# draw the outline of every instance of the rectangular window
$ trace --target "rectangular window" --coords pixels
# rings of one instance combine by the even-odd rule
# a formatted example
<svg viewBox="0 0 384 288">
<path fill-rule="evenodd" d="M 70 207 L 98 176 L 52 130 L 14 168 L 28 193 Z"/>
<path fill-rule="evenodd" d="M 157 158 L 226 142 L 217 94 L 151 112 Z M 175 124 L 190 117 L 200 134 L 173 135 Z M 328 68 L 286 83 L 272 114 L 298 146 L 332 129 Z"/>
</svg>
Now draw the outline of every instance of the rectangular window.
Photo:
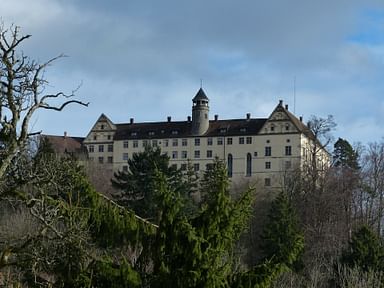
<svg viewBox="0 0 384 288">
<path fill-rule="evenodd" d="M 137 148 L 138 146 L 138 140 L 133 140 L 133 148 Z"/>
<path fill-rule="evenodd" d="M 188 139 L 182 139 L 182 146 L 187 146 L 188 141 L 186 140 Z"/>
<path fill-rule="evenodd" d="M 200 146 L 200 138 L 195 138 L 194 140 L 195 142 L 195 146 Z"/>
<path fill-rule="evenodd" d="M 239 140 L 239 144 L 244 144 L 244 137 L 240 137 Z"/>
<path fill-rule="evenodd" d="M 98 160 L 101 165 L 104 161 L 104 158 L 102 157 L 98 157 Z"/>
<path fill-rule="evenodd" d="M 88 148 L 88 152 L 93 153 L 94 151 L 94 145 L 89 145 Z"/>
<path fill-rule="evenodd" d="M 230 137 L 231 138 L 227 138 L 227 145 L 232 145 L 233 141 L 234 140 Z"/>
<path fill-rule="evenodd" d="M 113 152 L 113 144 L 108 144 L 108 152 Z"/>
<path fill-rule="evenodd" d="M 172 142 L 172 146 L 174 147 L 178 146 L 178 139 L 173 139 Z"/>
<path fill-rule="evenodd" d="M 246 144 L 252 144 L 252 137 L 246 137 Z"/>
<path fill-rule="evenodd" d="M 199 171 L 200 167 L 198 163 L 196 163 L 192 166 L 194 167 L 194 171 Z"/>
<path fill-rule="evenodd" d="M 285 161 L 285 169 L 287 170 L 291 169 L 291 161 Z"/>
<path fill-rule="evenodd" d="M 195 150 L 194 153 L 194 157 L 196 158 L 200 158 L 200 150 Z"/>
<path fill-rule="evenodd" d="M 181 164 L 181 169 L 182 171 L 186 171 L 187 169 L 187 164 Z"/>
<path fill-rule="evenodd" d="M 113 163 L 113 157 L 111 156 L 110 155 L 107 159 L 108 164 L 109 163 Z"/>
<path fill-rule="evenodd" d="M 152 140 L 152 145 L 153 147 L 157 147 L 158 145 L 158 141 L 156 140 Z"/>
<path fill-rule="evenodd" d="M 128 172 L 128 167 L 129 166 L 125 165 L 121 168 L 124 168 L 122 169 L 124 172 Z"/>
<path fill-rule="evenodd" d="M 213 139 L 211 138 L 207 138 L 207 144 L 208 146 L 212 146 L 213 144 Z"/>
<path fill-rule="evenodd" d="M 146 140 L 142 140 L 142 147 L 146 147 L 148 145 L 148 141 Z"/>
<path fill-rule="evenodd" d="M 110 140 L 111 140 L 111 135 L 107 135 L 107 139 Z"/>
<path fill-rule="evenodd" d="M 207 158 L 212 158 L 212 150 L 207 150 Z"/>
<path fill-rule="evenodd" d="M 173 151 L 172 154 L 172 159 L 177 159 L 178 157 L 178 151 Z"/>
<path fill-rule="evenodd" d="M 223 139 L 224 138 L 221 137 L 217 138 L 217 145 L 223 145 Z"/>
<path fill-rule="evenodd" d="M 271 169 L 271 162 L 267 161 L 269 162 L 265 162 L 265 169 Z"/>
<path fill-rule="evenodd" d="M 129 147 L 128 144 L 129 143 L 128 140 L 125 140 L 123 143 L 123 148 L 128 148 Z"/>
<path fill-rule="evenodd" d="M 265 178 L 264 181 L 264 186 L 271 186 L 271 179 L 269 178 Z"/>
<path fill-rule="evenodd" d="M 104 152 L 104 145 L 99 145 L 98 148 L 99 152 Z"/>
<path fill-rule="evenodd" d="M 209 163 L 207 164 L 206 165 L 206 171 L 213 170 L 214 166 L 214 164 L 213 163 Z"/>
<path fill-rule="evenodd" d="M 292 155 L 292 151 L 291 146 L 285 146 L 285 155 L 288 156 Z"/>
<path fill-rule="evenodd" d="M 177 164 L 173 164 L 171 165 L 172 169 L 175 169 L 176 171 L 177 167 Z"/>
<path fill-rule="evenodd" d="M 168 147 L 169 145 L 169 141 L 170 140 L 166 139 L 162 142 L 164 143 L 164 147 Z"/>
<path fill-rule="evenodd" d="M 270 146 L 266 146 L 265 149 L 265 156 L 271 156 L 271 147 Z"/>
<path fill-rule="evenodd" d="M 129 160 L 128 159 L 128 153 L 123 153 L 122 159 L 125 161 Z"/>
<path fill-rule="evenodd" d="M 182 151 L 181 154 L 181 158 L 186 159 L 187 157 L 187 151 Z"/>
</svg>

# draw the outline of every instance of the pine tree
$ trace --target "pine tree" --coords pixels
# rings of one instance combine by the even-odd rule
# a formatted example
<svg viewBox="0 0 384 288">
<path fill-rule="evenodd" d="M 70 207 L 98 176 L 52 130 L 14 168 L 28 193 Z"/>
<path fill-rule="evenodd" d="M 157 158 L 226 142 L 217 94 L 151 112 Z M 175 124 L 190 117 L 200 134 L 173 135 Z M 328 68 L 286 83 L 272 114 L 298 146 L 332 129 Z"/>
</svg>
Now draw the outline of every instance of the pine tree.
<svg viewBox="0 0 384 288">
<path fill-rule="evenodd" d="M 339 138 L 334 145 L 333 159 L 334 165 L 335 167 L 339 167 L 348 168 L 353 170 L 357 170 L 360 168 L 359 165 L 358 160 L 359 156 L 358 154 L 353 148 L 347 140 L 340 138 Z"/>
<path fill-rule="evenodd" d="M 115 173 L 112 183 L 114 187 L 121 189 L 121 194 L 115 194 L 114 197 L 119 204 L 131 208 L 135 213 L 144 218 L 150 219 L 155 222 L 157 222 L 159 210 L 158 207 L 158 203 L 155 192 L 156 179 L 155 178 L 156 171 L 161 171 L 169 181 L 171 183 L 175 185 L 175 189 L 177 190 L 181 189 L 182 177 L 181 171 L 169 165 L 169 158 L 166 154 L 162 154 L 160 148 L 147 145 L 143 151 L 138 153 L 133 154 L 132 158 L 128 160 L 129 171 L 126 172 L 122 171 Z"/>
<path fill-rule="evenodd" d="M 210 195 L 209 200 L 201 208 L 197 216 L 189 220 L 180 212 L 183 208 L 180 197 L 167 182 L 163 174 L 158 176 L 158 189 L 161 196 L 162 215 L 153 248 L 154 272 L 151 287 L 230 287 L 234 272 L 232 264 L 232 251 L 234 244 L 246 226 L 247 221 L 250 215 L 252 198 L 252 190 L 247 191 L 238 201 L 232 200 L 229 195 L 227 173 L 223 162 L 216 162 L 214 166 L 210 180 L 215 182 L 215 186 L 209 186 L 209 191 L 203 191 Z M 201 186 L 208 187 L 206 184 Z"/>
<path fill-rule="evenodd" d="M 364 225 L 358 230 L 353 232 L 352 238 L 347 249 L 343 251 L 341 259 L 341 263 L 346 265 L 350 267 L 356 267 L 366 272 L 371 270 L 376 271 L 384 271 L 384 248 L 381 240 L 375 232 L 368 226 Z"/>
<path fill-rule="evenodd" d="M 280 263 L 284 264 L 291 269 L 295 269 L 300 268 L 301 264 L 300 256 L 301 256 L 304 246 L 304 240 L 303 235 L 299 228 L 297 216 L 290 200 L 285 193 L 281 192 L 273 202 L 268 217 L 268 221 L 262 235 L 262 249 L 264 256 L 264 261 L 268 260 L 274 263 Z"/>
</svg>

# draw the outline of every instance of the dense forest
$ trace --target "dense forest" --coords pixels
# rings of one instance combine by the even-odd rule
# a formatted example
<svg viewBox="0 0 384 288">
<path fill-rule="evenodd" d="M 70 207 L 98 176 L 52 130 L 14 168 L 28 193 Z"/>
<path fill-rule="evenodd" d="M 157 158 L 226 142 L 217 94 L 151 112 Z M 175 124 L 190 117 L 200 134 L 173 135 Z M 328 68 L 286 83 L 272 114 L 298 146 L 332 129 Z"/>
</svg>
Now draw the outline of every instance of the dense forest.
<svg viewBox="0 0 384 288">
<path fill-rule="evenodd" d="M 36 112 L 47 109 L 61 111 L 69 105 L 89 105 L 76 99 L 74 93 L 43 94 L 49 82 L 45 78 L 47 68 L 61 56 L 39 63 L 25 56 L 19 46 L 31 36 L 21 34 L 18 27 L 0 28 L 0 233 L 0 287 L 9 287 L 379 287 L 383 286 L 384 254 L 382 221 L 384 210 L 384 142 L 353 146 L 345 139 L 332 140 L 333 118 L 312 117 L 309 124 L 314 135 L 333 151 L 331 166 L 324 170 L 317 167 L 317 161 L 311 161 L 299 169 L 292 169 L 282 174 L 282 191 L 273 191 L 254 183 L 231 184 L 224 163 L 217 159 L 210 170 L 199 176 L 191 168 L 184 172 L 169 166 L 169 160 L 157 147 L 149 147 L 129 160 L 130 171 L 116 173 L 112 179 L 106 179 L 119 192 L 107 194 L 93 181 L 95 170 L 91 170 L 71 156 L 61 157 L 55 154 L 49 142 L 30 131 L 29 121 Z M 311 158 L 316 159 L 316 148 Z"/>
</svg>

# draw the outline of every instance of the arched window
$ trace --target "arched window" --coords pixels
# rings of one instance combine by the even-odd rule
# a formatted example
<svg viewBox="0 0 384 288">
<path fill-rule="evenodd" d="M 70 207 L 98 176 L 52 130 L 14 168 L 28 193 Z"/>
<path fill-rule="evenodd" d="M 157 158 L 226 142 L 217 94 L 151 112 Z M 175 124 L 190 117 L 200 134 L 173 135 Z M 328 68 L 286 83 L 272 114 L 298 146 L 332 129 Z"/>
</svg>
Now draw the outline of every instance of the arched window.
<svg viewBox="0 0 384 288">
<path fill-rule="evenodd" d="M 228 168 L 227 167 L 228 171 L 228 177 L 232 177 L 233 173 L 233 158 L 232 154 L 228 154 L 227 164 Z"/>
<path fill-rule="evenodd" d="M 250 153 L 247 154 L 246 167 L 246 176 L 248 176 L 248 177 L 252 175 L 252 157 Z"/>
</svg>

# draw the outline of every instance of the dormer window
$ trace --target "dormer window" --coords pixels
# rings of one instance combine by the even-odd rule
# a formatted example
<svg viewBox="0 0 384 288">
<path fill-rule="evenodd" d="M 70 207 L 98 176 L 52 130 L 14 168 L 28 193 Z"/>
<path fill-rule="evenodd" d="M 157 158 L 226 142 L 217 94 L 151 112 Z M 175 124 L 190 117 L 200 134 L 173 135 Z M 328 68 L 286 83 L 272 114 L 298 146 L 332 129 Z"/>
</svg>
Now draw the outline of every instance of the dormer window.
<svg viewBox="0 0 384 288">
<path fill-rule="evenodd" d="M 270 130 L 273 131 L 275 130 L 275 126 L 273 125 L 271 125 Z"/>
<path fill-rule="evenodd" d="M 105 129 L 104 128 L 104 125 L 103 124 L 100 126 L 101 130 Z"/>
<path fill-rule="evenodd" d="M 171 134 L 172 132 L 172 135 L 178 135 L 178 131 L 176 130 L 172 130 Z"/>
<path fill-rule="evenodd" d="M 246 132 L 246 128 L 240 128 L 240 132 Z"/>
<path fill-rule="evenodd" d="M 149 134 L 147 135 L 151 136 L 155 135 L 155 132 L 153 131 L 151 131 L 147 133 Z"/>
<path fill-rule="evenodd" d="M 222 128 L 221 130 L 220 128 L 220 133 L 226 133 L 227 131 L 227 129 L 226 128 Z"/>
<path fill-rule="evenodd" d="M 285 130 L 288 131 L 289 131 L 290 127 L 289 124 L 286 124 L 285 126 Z"/>
<path fill-rule="evenodd" d="M 137 132 L 131 132 L 131 136 L 137 136 Z"/>
</svg>

